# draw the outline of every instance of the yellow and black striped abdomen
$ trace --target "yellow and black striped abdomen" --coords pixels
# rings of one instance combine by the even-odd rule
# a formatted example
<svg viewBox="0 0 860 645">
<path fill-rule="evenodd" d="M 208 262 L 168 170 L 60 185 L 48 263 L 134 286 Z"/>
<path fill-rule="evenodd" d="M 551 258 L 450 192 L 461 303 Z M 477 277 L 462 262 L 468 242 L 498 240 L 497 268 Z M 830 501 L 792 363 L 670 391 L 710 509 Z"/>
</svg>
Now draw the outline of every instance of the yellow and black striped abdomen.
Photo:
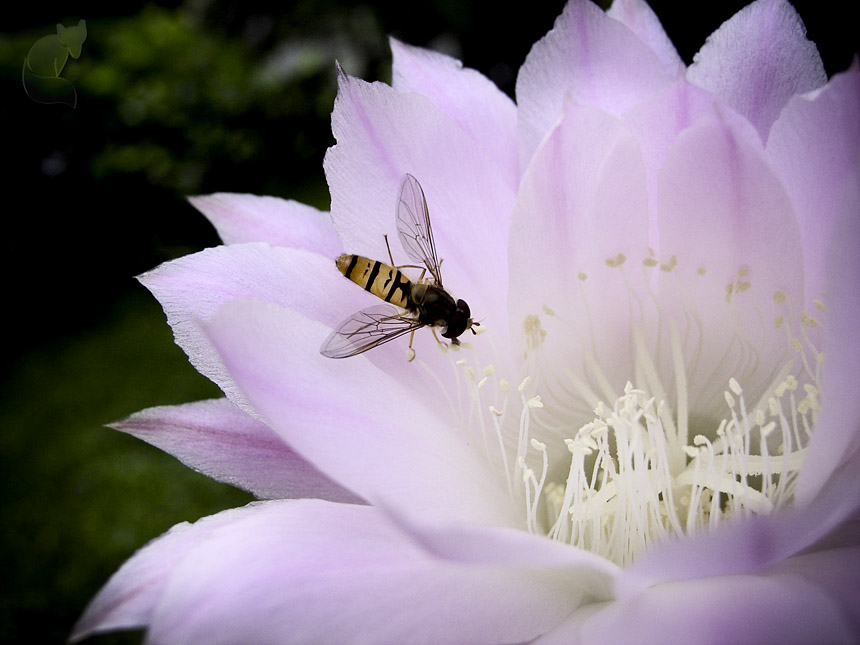
<svg viewBox="0 0 860 645">
<path fill-rule="evenodd" d="M 396 306 L 407 309 L 412 283 L 399 270 L 384 263 L 357 255 L 345 254 L 337 258 L 336 265 L 343 275 L 379 298 Z"/>
</svg>

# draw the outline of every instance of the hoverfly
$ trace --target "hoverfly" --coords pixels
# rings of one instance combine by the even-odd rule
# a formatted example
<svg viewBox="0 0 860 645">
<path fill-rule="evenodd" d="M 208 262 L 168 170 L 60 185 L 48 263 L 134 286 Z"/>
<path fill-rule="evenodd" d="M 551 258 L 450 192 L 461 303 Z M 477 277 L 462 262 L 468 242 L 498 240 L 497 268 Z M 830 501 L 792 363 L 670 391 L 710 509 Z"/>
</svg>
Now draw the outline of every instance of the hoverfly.
<svg viewBox="0 0 860 645">
<path fill-rule="evenodd" d="M 423 327 L 440 328 L 443 337 L 451 340 L 452 344 L 459 345 L 458 337 L 468 329 L 475 332 L 468 304 L 463 299 L 456 300 L 444 289 L 431 228 L 426 200 L 421 186 L 412 175 L 406 174 L 401 183 L 395 216 L 397 230 L 403 247 L 409 257 L 422 264 L 395 266 L 386 235 L 385 239 L 391 265 L 353 254 L 343 254 L 337 258 L 336 265 L 343 275 L 388 304 L 373 306 L 357 312 L 342 322 L 323 344 L 320 351 L 325 357 L 344 358 L 359 354 L 411 332 L 409 347 L 411 361 L 414 357 L 412 343 L 415 331 Z M 400 268 L 422 269 L 418 281 L 412 282 L 401 273 Z M 429 271 L 431 278 L 424 280 L 424 274 Z"/>
</svg>

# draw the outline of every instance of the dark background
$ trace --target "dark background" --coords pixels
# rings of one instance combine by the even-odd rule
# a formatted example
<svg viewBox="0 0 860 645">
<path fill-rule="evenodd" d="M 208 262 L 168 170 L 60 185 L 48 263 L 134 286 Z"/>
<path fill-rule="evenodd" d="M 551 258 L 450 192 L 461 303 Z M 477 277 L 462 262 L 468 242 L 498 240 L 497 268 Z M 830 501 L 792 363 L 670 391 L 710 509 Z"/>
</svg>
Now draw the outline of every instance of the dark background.
<svg viewBox="0 0 860 645">
<path fill-rule="evenodd" d="M 0 642 L 62 642 L 90 597 L 135 549 L 175 524 L 247 502 L 250 496 L 190 471 L 168 455 L 102 425 L 145 407 L 218 396 L 217 389 L 192 369 L 175 346 L 159 306 L 132 277 L 164 261 L 219 243 L 210 225 L 184 200 L 185 195 L 224 191 L 278 195 L 329 208 L 321 160 L 332 140 L 328 121 L 335 94 L 335 58 L 349 73 L 366 79 L 391 81 L 387 35 L 450 53 L 488 76 L 512 96 L 517 70 L 533 43 L 550 29 L 564 2 L 532 1 L 515 10 L 490 0 L 362 3 L 309 0 L 271 3 L 194 0 L 182 3 L 23 2 L 4 8 L 0 29 L 2 154 L 5 206 L 2 264 L 3 331 L 0 401 Z M 79 60 L 69 59 L 62 75 L 77 87 L 78 107 L 36 104 L 22 91 L 21 67 L 31 44 L 56 30 L 56 23 L 72 26 L 85 18 L 89 33 Z M 687 64 L 708 35 L 746 2 L 651 3 Z M 829 75 L 847 68 L 858 45 L 855 24 L 829 2 L 794 2 L 822 56 Z M 97 637 L 93 642 L 140 642 L 137 633 Z"/>
</svg>

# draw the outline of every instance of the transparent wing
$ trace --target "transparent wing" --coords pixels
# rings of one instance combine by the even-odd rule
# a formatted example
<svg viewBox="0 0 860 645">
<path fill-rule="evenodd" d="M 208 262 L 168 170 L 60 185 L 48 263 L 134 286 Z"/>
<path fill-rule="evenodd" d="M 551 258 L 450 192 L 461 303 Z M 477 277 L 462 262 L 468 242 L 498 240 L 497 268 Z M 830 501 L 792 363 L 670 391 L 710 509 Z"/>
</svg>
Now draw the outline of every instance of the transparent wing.
<svg viewBox="0 0 860 645">
<path fill-rule="evenodd" d="M 396 225 L 401 242 L 408 255 L 414 260 L 423 264 L 433 276 L 435 283 L 441 286 L 442 282 L 425 196 L 419 183 L 411 174 L 406 174 L 402 180 L 399 195 L 396 211 Z"/>
<path fill-rule="evenodd" d="M 332 358 L 345 358 L 359 354 L 424 326 L 417 320 L 406 315 L 399 309 L 391 305 L 377 305 L 355 313 L 344 321 L 326 340 L 319 351 L 325 356 Z"/>
</svg>

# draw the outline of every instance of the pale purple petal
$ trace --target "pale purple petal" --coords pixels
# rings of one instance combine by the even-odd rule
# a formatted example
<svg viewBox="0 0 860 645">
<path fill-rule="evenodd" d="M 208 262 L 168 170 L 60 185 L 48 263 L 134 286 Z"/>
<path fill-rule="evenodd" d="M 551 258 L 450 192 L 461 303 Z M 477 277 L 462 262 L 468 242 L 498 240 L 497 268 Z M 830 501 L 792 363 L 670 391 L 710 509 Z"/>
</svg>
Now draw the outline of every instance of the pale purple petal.
<svg viewBox="0 0 860 645">
<path fill-rule="evenodd" d="M 217 193 L 209 195 L 190 197 L 189 201 L 214 225 L 225 245 L 247 242 L 266 242 L 270 244 L 308 249 L 334 258 L 342 252 L 342 247 L 331 222 L 329 214 L 298 202 L 267 196 L 227 193 Z"/>
<path fill-rule="evenodd" d="M 93 599 L 72 631 L 70 642 L 76 642 L 94 634 L 109 631 L 143 628 L 150 624 L 154 610 L 161 598 L 168 579 L 179 562 L 216 531 L 219 527 L 233 523 L 239 518 L 255 511 L 257 505 L 250 505 L 240 509 L 232 509 L 198 521 L 194 524 L 182 523 L 173 527 L 166 533 L 140 549 L 116 572 Z"/>
<path fill-rule="evenodd" d="M 516 189 L 520 177 L 516 132 L 516 107 L 511 99 L 502 92 L 488 79 L 477 71 L 463 67 L 460 61 L 433 51 L 407 45 L 391 37 L 390 42 L 393 57 L 392 70 L 392 86 L 399 91 L 419 93 L 430 99 L 441 111 L 488 152 L 493 164 L 493 169 L 487 168 L 487 172 L 501 172 L 512 189 Z"/>
<path fill-rule="evenodd" d="M 254 419 L 224 398 L 175 406 L 162 406 L 146 409 L 110 426 L 137 437 L 171 454 L 193 469 L 215 479 L 249 491 L 261 498 L 268 499 L 309 497 L 349 503 L 361 503 L 360 498 L 331 481 L 293 451 L 266 425 Z"/>
<path fill-rule="evenodd" d="M 410 391 L 409 379 L 395 378 L 380 370 L 362 356 L 339 362 L 319 355 L 318 340 L 328 329 L 292 311 L 254 301 L 242 301 L 225 305 L 205 328 L 245 398 L 286 442 L 326 474 L 373 504 L 385 503 L 407 514 L 419 513 L 427 518 L 502 526 L 520 526 L 522 521 L 514 510 L 499 475 L 492 472 L 483 454 L 466 442 L 453 422 L 455 411 L 437 399 L 425 404 Z"/>
<path fill-rule="evenodd" d="M 816 45 L 807 39 L 804 25 L 792 5 L 785 0 L 758 0 L 737 13 L 710 36 L 687 71 L 687 78 L 695 84 L 711 92 L 750 120 L 755 126 L 763 142 L 767 140 L 770 128 L 782 109 L 793 95 L 810 91 L 823 85 L 827 79 Z"/>
<path fill-rule="evenodd" d="M 781 573 L 798 575 L 803 579 L 816 585 L 835 600 L 841 608 L 854 636 L 854 643 L 860 635 L 860 593 L 858 593 L 858 581 L 860 581 L 860 547 L 844 548 L 805 554 L 788 559 L 778 565 L 776 570 Z M 853 544 L 857 544 L 857 536 L 855 532 Z"/>
<path fill-rule="evenodd" d="M 570 103 L 560 124 L 543 143 L 523 178 L 512 224 L 510 258 L 510 283 L 509 302 L 512 330 L 519 353 L 537 342 L 543 355 L 552 357 L 545 367 L 560 382 L 570 381 L 560 370 L 577 368 L 593 358 L 620 393 L 629 374 L 631 308 L 627 283 L 618 268 L 610 268 L 606 263 L 622 254 L 636 261 L 637 267 L 647 252 L 648 230 L 645 170 L 639 147 L 619 119 L 597 109 Z M 549 403 L 566 408 L 572 403 L 562 387 L 557 401 L 552 393 L 541 394 Z M 577 423 L 585 423 L 593 418 L 593 402 L 587 402 Z M 547 335 L 543 339 L 534 331 L 536 318 Z M 641 274 L 635 270 L 629 276 L 634 283 L 642 285 Z"/>
<path fill-rule="evenodd" d="M 479 565 L 510 566 L 551 569 L 572 577 L 568 594 L 571 606 L 612 599 L 615 585 L 622 572 L 621 568 L 604 558 L 588 551 L 521 530 L 503 527 L 483 527 L 460 525 L 446 525 L 428 522 L 420 516 L 407 517 L 385 508 L 396 523 L 429 553 L 447 561 Z"/>
<path fill-rule="evenodd" d="M 789 561 L 803 551 L 814 551 L 819 545 L 825 549 L 828 535 L 839 535 L 838 531 L 854 518 L 860 505 L 860 493 L 856 484 L 856 475 L 860 461 L 856 453 L 826 484 L 812 502 L 766 516 L 757 516 L 742 522 L 722 526 L 709 532 L 679 540 L 666 542 L 648 551 L 632 566 L 627 569 L 616 585 L 619 599 L 633 597 L 649 586 L 668 581 L 694 579 L 712 576 L 764 573 L 784 561 Z"/>
<path fill-rule="evenodd" d="M 140 280 L 156 297 L 164 309 L 178 345 L 188 354 L 191 362 L 201 373 L 215 382 L 233 402 L 248 410 L 208 338 L 201 331 L 200 324 L 210 318 L 221 305 L 232 300 L 251 297 L 281 305 L 297 307 L 306 314 L 333 327 L 343 318 L 366 305 L 362 297 L 367 295 L 343 278 L 330 258 L 304 250 L 271 246 L 260 243 L 247 243 L 209 249 L 163 264 L 141 276 Z M 322 343 L 326 334 L 321 334 L 317 342 Z"/>
<path fill-rule="evenodd" d="M 860 167 L 854 166 L 854 180 L 849 183 L 853 190 L 841 206 L 842 220 L 836 230 L 829 252 L 829 281 L 826 286 L 828 311 L 824 315 L 825 326 L 823 331 L 824 355 L 821 380 L 822 400 L 816 426 L 798 482 L 796 495 L 802 502 L 811 502 L 836 468 L 856 455 L 860 446 L 860 397 L 857 393 L 857 375 L 860 364 L 860 343 L 858 339 L 858 321 L 860 317 L 860 291 L 857 286 L 860 273 Z M 860 498 L 860 487 L 854 482 L 848 490 L 854 493 L 854 498 Z"/>
<path fill-rule="evenodd" d="M 524 169 L 543 139 L 555 126 L 561 116 L 565 100 L 570 96 L 576 101 L 597 107 L 614 114 L 620 114 L 673 79 L 675 74 L 668 73 L 663 62 L 646 43 L 620 22 L 609 17 L 589 0 L 570 0 L 551 31 L 534 45 L 519 72 L 516 88 L 520 141 L 520 161 Z"/>
<path fill-rule="evenodd" d="M 819 552 L 849 548 L 854 548 L 860 544 L 860 503 L 857 508 L 854 512 L 850 513 L 848 519 L 839 524 L 837 527 L 827 532 L 826 536 L 816 542 L 809 552 Z M 854 477 L 857 470 L 858 463 L 849 463 L 852 467 L 850 476 Z M 852 461 L 857 462 L 856 455 Z M 837 479 L 841 474 L 841 472 L 836 475 Z M 846 480 L 843 484 L 850 483 Z"/>
<path fill-rule="evenodd" d="M 783 183 L 795 206 L 802 234 L 806 289 L 806 307 L 826 289 L 826 276 L 829 248 L 847 196 L 846 191 L 856 185 L 856 169 L 860 163 L 860 73 L 856 60 L 851 70 L 833 77 L 823 89 L 807 95 L 793 97 L 783 110 L 771 129 L 766 151 L 769 162 Z"/>
<path fill-rule="evenodd" d="M 668 73 L 674 75 L 682 72 L 685 66 L 674 46 L 665 32 L 657 16 L 648 4 L 643 0 L 614 0 L 607 11 L 608 16 L 622 23 L 634 32 L 657 56 Z"/>
<path fill-rule="evenodd" d="M 550 571 L 526 571 L 514 568 L 466 566 L 446 562 L 425 553 L 402 534 L 375 508 L 312 501 L 270 502 L 204 540 L 175 567 L 153 616 L 148 643 L 256 643 L 329 642 L 333 643 L 416 642 L 520 642 L 530 640 L 559 621 L 569 612 L 564 576 Z"/>
<path fill-rule="evenodd" d="M 839 604 L 826 590 L 811 583 L 803 576 L 787 573 L 775 573 L 767 576 L 737 576 L 702 578 L 686 582 L 662 584 L 648 589 L 636 597 L 596 607 L 583 615 L 573 615 L 570 621 L 535 642 L 542 644 L 579 642 L 638 643 L 696 643 L 720 645 L 724 643 L 856 643 L 857 634 Z"/>
<path fill-rule="evenodd" d="M 715 101 L 712 95 L 688 82 L 684 77 L 679 77 L 672 83 L 627 111 L 622 117 L 626 126 L 636 137 L 642 149 L 643 159 L 646 166 L 649 204 L 649 219 L 652 229 L 657 229 L 658 173 L 665 163 L 667 155 L 679 133 L 704 119 L 721 118 L 731 123 L 732 131 L 752 141 L 759 137 L 748 121 L 729 108 Z"/>
<path fill-rule="evenodd" d="M 313 320 L 321 321 L 327 328 L 319 330 L 316 338 L 308 341 L 318 349 L 333 328 L 355 312 L 379 302 L 376 298 L 342 276 L 331 258 L 303 250 L 256 243 L 245 243 L 210 249 L 165 263 L 142 276 L 140 280 L 158 298 L 164 309 L 178 345 L 184 350 L 195 367 L 219 386 L 231 401 L 255 417 L 255 412 L 235 386 L 233 379 L 201 327 L 224 303 L 244 298 L 251 298 L 292 308 Z M 437 401 L 440 393 L 438 384 L 428 371 L 406 361 L 406 351 L 409 341 L 407 336 L 402 342 L 396 341 L 367 355 L 369 359 L 402 382 L 418 400 Z M 422 361 L 435 369 L 449 369 L 449 359 L 439 351 L 431 332 L 417 333 L 412 346 Z"/>
<path fill-rule="evenodd" d="M 409 263 L 396 241 L 395 210 L 402 175 L 409 172 L 421 182 L 429 208 L 438 255 L 443 261 L 444 286 L 457 297 L 468 301 L 476 318 L 487 317 L 499 324 L 507 317 L 502 307 L 506 296 L 505 268 L 510 217 L 515 191 L 500 173 L 486 171 L 495 165 L 488 152 L 424 96 L 399 92 L 384 84 L 370 84 L 342 74 L 331 123 L 337 143 L 326 155 L 325 168 L 332 195 L 332 217 L 346 251 L 385 261 L 388 257 L 383 235 L 388 234 L 395 263 Z"/>
<path fill-rule="evenodd" d="M 777 316 L 788 313 L 774 305 L 775 296 L 780 291 L 791 304 L 803 301 L 802 245 L 792 206 L 782 186 L 764 160 L 762 148 L 734 130 L 726 119 L 707 119 L 679 134 L 659 175 L 660 250 L 663 258 L 673 257 L 678 264 L 662 289 L 665 311 L 671 311 L 681 327 L 684 344 L 700 342 L 701 356 L 687 367 L 689 407 L 705 418 L 720 419 L 725 407 L 723 391 L 732 376 L 743 384 L 747 400 L 755 402 L 776 376 L 774 371 L 784 364 L 786 356 L 794 354 L 784 333 L 773 333 Z M 691 321 L 684 312 L 693 309 L 700 319 Z"/>
<path fill-rule="evenodd" d="M 617 588 L 619 598 L 631 598 L 650 586 L 670 581 L 698 579 L 708 577 L 759 573 L 813 543 L 822 534 L 816 529 L 836 526 L 830 510 L 819 505 L 802 511 L 783 511 L 775 515 L 754 517 L 740 523 L 721 526 L 706 533 L 663 543 L 644 553 L 636 563 L 627 569 Z"/>
</svg>

